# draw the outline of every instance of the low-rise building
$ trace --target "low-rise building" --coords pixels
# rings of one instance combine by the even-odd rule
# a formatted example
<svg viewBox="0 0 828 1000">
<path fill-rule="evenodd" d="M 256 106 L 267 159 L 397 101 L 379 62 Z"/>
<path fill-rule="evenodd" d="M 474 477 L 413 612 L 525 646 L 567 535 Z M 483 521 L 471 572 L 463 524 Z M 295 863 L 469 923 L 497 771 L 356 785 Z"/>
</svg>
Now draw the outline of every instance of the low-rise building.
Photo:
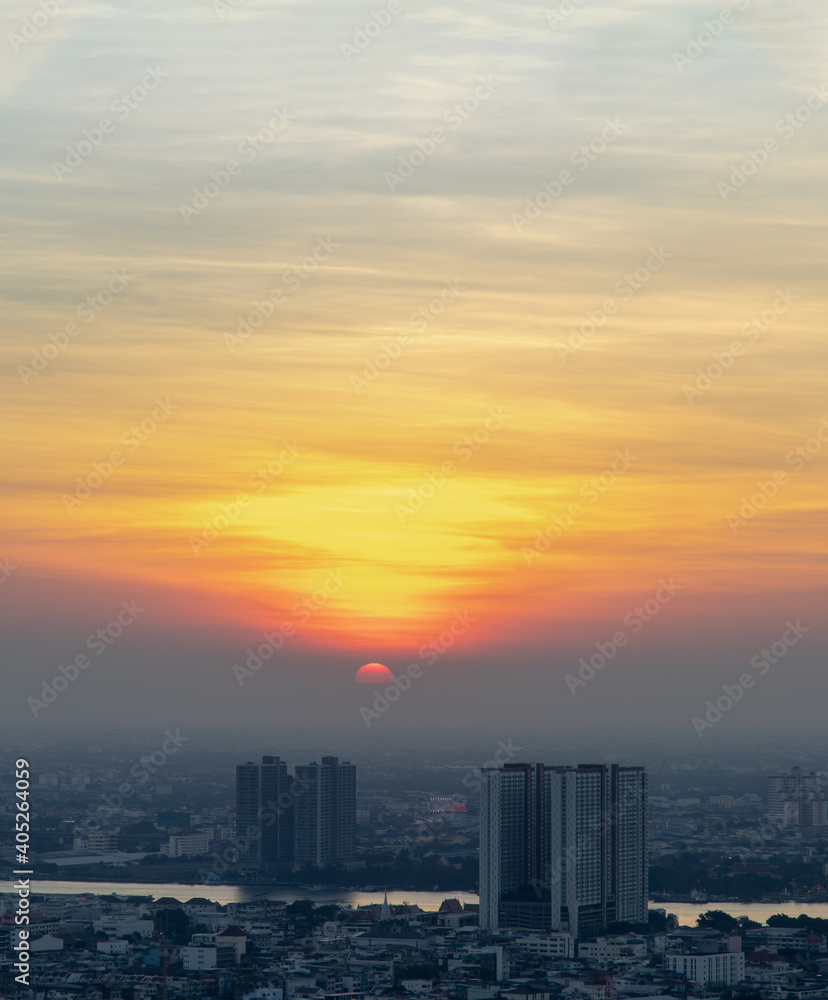
<svg viewBox="0 0 828 1000">
<path fill-rule="evenodd" d="M 183 965 L 184 971 L 205 971 L 234 965 L 236 961 L 236 952 L 234 947 L 230 945 L 209 946 L 189 945 L 181 948 L 180 953 Z"/>
<path fill-rule="evenodd" d="M 113 940 L 97 941 L 97 951 L 106 954 L 124 954 L 128 953 L 130 946 L 129 940 L 124 939 L 117 939 Z"/>
<path fill-rule="evenodd" d="M 634 959 L 646 957 L 647 953 L 647 942 L 645 938 L 638 935 L 628 935 L 624 936 L 612 936 L 598 937 L 593 941 L 580 942 L 578 946 L 578 957 L 602 963 Z"/>
<path fill-rule="evenodd" d="M 30 939 L 29 946 L 29 952 L 63 951 L 65 944 L 62 938 L 51 934 L 47 934 L 34 939 Z"/>
<path fill-rule="evenodd" d="M 556 957 L 571 958 L 575 957 L 575 940 L 573 936 L 567 933 L 559 932 L 547 933 L 549 934 L 525 935 L 516 937 L 514 943 L 516 947 L 538 956 L 551 958 Z"/>
<path fill-rule="evenodd" d="M 741 982 L 745 979 L 745 957 L 743 952 L 719 952 L 707 954 L 666 954 L 665 965 L 669 971 L 685 975 L 688 981 L 699 984 L 718 983 L 729 985 Z"/>
<path fill-rule="evenodd" d="M 247 936 L 238 926 L 232 926 L 222 931 L 211 933 L 203 932 L 193 934 L 191 944 L 198 946 L 233 946 L 235 954 L 235 959 L 237 963 L 246 952 Z"/>
<path fill-rule="evenodd" d="M 162 853 L 172 857 L 198 857 L 208 854 L 211 838 L 211 832 L 208 828 L 179 834 L 171 834 L 167 843 L 162 848 Z"/>
<path fill-rule="evenodd" d="M 93 927 L 96 932 L 104 933 L 111 937 L 118 938 L 136 934 L 144 938 L 151 938 L 154 934 L 154 926 L 151 919 L 141 919 L 132 915 L 109 915 L 93 921 Z"/>
</svg>

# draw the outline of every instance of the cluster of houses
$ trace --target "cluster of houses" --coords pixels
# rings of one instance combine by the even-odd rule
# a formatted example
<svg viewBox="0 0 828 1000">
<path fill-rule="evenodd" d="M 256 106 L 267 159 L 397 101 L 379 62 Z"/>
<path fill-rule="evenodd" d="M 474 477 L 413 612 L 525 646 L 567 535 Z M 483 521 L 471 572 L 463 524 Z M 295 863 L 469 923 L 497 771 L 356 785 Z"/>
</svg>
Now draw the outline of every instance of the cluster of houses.
<svg viewBox="0 0 828 1000">
<path fill-rule="evenodd" d="M 514 930 L 494 932 L 480 930 L 476 905 L 447 898 L 437 911 L 424 911 L 418 905 L 314 906 L 309 902 L 289 904 L 261 897 L 222 906 L 210 900 L 60 894 L 35 898 L 30 927 L 32 974 L 30 991 L 14 984 L 10 958 L 0 958 L 0 997 L 33 1000 L 144 1000 L 148 998 L 224 998 L 228 1000 L 357 1000 L 367 997 L 427 997 L 440 1000 L 655 1000 L 671 997 L 803 1000 L 828 997 L 828 953 L 825 936 L 801 928 L 755 927 L 722 934 L 707 928 L 670 927 L 661 933 L 608 935 L 581 942 L 566 934 Z M 9 895 L 0 897 L 0 954 L 10 956 L 16 932 Z"/>
</svg>

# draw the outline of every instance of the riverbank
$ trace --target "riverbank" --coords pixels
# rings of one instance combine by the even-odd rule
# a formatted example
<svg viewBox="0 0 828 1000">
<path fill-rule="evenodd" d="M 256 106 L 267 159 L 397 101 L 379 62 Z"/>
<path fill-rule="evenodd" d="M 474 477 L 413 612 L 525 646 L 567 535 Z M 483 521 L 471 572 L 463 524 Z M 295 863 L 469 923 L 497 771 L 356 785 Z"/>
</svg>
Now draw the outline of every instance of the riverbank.
<svg viewBox="0 0 828 1000">
<path fill-rule="evenodd" d="M 111 895 L 162 898 L 172 898 L 184 903 L 194 897 L 205 898 L 223 905 L 257 899 L 279 900 L 288 903 L 307 898 L 317 904 L 336 903 L 353 907 L 372 904 L 382 904 L 386 889 L 361 890 L 341 889 L 310 889 L 297 886 L 277 887 L 270 883 L 234 885 L 126 882 L 119 881 L 86 883 L 67 880 L 47 880 L 31 879 L 30 889 L 33 896 L 38 894 L 79 895 Z M 389 889 L 387 895 L 390 903 L 419 905 L 423 910 L 437 910 L 445 898 L 457 899 L 462 903 L 478 903 L 478 894 L 464 890 L 414 891 Z M 7 891 L 11 892 L 11 882 L 7 882 Z"/>
<path fill-rule="evenodd" d="M 780 914 L 795 917 L 803 913 L 811 917 L 828 919 L 828 902 L 801 902 L 794 899 L 770 903 L 710 902 L 695 902 L 691 903 L 675 901 L 650 902 L 650 908 L 661 908 L 676 916 L 680 925 L 695 926 L 698 914 L 711 910 L 721 910 L 735 917 L 745 916 L 763 925 L 771 915 Z"/>
<path fill-rule="evenodd" d="M 300 883 L 295 881 L 223 878 L 219 881 L 205 883 L 191 866 L 178 867 L 172 864 L 147 867 L 129 867 L 129 882 L 124 884 L 143 885 L 218 886 L 237 887 L 254 886 L 293 893 L 312 891 L 337 892 L 342 894 L 371 893 L 380 884 L 391 892 L 432 893 L 454 896 L 459 893 L 475 895 L 474 885 L 431 884 L 420 885 L 384 878 L 366 880 L 365 884 Z M 687 897 L 667 900 L 653 899 L 649 901 L 650 908 L 664 908 L 674 913 L 676 908 L 698 908 L 698 913 L 710 909 L 723 909 L 729 912 L 737 907 L 813 906 L 828 905 L 828 895 L 818 899 L 810 895 L 805 897 L 785 896 L 748 901 L 736 899 L 720 900 L 692 900 Z M 113 884 L 122 882 L 123 869 L 98 865 L 93 867 L 75 867 L 59 873 L 50 872 L 35 876 L 36 880 L 84 885 L 98 883 Z"/>
<path fill-rule="evenodd" d="M 281 900 L 288 903 L 307 898 L 318 904 L 335 903 L 353 907 L 383 902 L 385 889 L 310 888 L 292 885 L 277 886 L 272 883 L 248 883 L 237 885 L 206 884 L 201 883 L 112 881 L 82 882 L 71 880 L 49 880 L 31 879 L 32 894 L 88 894 L 174 898 L 183 903 L 194 897 L 209 899 L 222 905 L 259 899 Z M 675 914 L 680 924 L 694 926 L 698 915 L 708 910 L 718 909 L 737 917 L 744 915 L 763 924 L 769 916 L 779 913 L 794 917 L 802 913 L 828 920 L 828 902 L 803 902 L 789 899 L 776 902 L 744 903 L 737 901 L 689 902 L 685 900 L 651 900 L 648 906 Z M 456 898 L 462 903 L 478 903 L 477 893 L 466 890 L 411 891 L 388 888 L 389 903 L 418 905 L 425 910 L 437 910 L 445 898 Z M 8 892 L 12 891 L 11 882 L 7 882 Z"/>
</svg>

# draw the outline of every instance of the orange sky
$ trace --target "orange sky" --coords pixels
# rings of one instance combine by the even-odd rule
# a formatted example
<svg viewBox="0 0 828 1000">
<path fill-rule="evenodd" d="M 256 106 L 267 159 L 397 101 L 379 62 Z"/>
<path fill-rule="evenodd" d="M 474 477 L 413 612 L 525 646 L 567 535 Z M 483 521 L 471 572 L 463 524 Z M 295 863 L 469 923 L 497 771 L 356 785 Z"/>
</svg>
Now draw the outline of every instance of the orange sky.
<svg viewBox="0 0 828 1000">
<path fill-rule="evenodd" d="M 352 63 L 338 55 L 360 17 L 344 9 L 319 29 L 315 3 L 290 11 L 249 1 L 220 25 L 208 5 L 150 6 L 138 22 L 103 8 L 66 13 L 3 69 L 8 197 L 2 215 L 6 499 L 0 553 L 18 567 L 0 590 L 18 625 L 49 621 L 52 584 L 71 580 L 75 613 L 90 624 L 106 616 L 100 594 L 136 586 L 163 594 L 155 619 L 185 641 L 202 625 L 242 637 L 302 616 L 299 646 L 381 659 L 409 656 L 458 611 L 480 618 L 465 649 L 544 649 L 558 641 L 587 648 L 669 577 L 682 581 L 681 599 L 665 610 L 664 627 L 681 643 L 699 629 L 729 637 L 728 621 L 746 610 L 757 622 L 819 607 L 824 593 L 826 446 L 824 307 L 824 109 L 786 139 L 777 122 L 806 102 L 823 71 L 812 31 L 759 2 L 683 75 L 670 57 L 697 30 L 708 8 L 683 3 L 661 9 L 658 31 L 643 4 L 587 4 L 557 31 L 530 5 L 485 3 L 477 13 L 428 6 L 406 13 Z M 156 64 L 168 75 L 69 176 L 57 181 L 52 165 Z M 780 150 L 727 202 L 715 186 L 770 136 Z M 394 193 L 382 178 L 442 123 L 449 136 Z M 180 209 L 236 156 L 243 169 L 186 224 Z M 503 83 L 453 131 L 444 116 L 489 73 Z M 734 533 L 726 520 L 775 473 L 788 475 L 759 512 Z M 247 162 L 238 150 L 273 117 L 274 109 L 289 109 L 288 125 Z M 625 129 L 581 171 L 572 156 L 615 118 Z M 546 209 L 526 211 L 548 182 L 569 168 L 575 179 Z M 115 270 L 130 277 L 92 317 L 82 304 L 108 286 Z M 262 24 L 280 31 L 285 58 L 272 58 Z M 780 300 L 786 301 L 759 333 L 745 326 Z M 75 322 L 40 372 L 39 352 Z M 566 514 L 573 524 L 546 544 L 542 534 Z M 609 315 L 582 341 L 572 331 L 604 312 Z M 311 598 L 333 571 L 340 582 L 321 601 Z M 618 454 L 631 456 L 619 474 L 608 474 Z M 664 261 L 642 276 L 655 247 Z M 538 215 L 517 232 L 513 216 Z M 228 341 L 244 319 L 251 334 Z"/>
</svg>

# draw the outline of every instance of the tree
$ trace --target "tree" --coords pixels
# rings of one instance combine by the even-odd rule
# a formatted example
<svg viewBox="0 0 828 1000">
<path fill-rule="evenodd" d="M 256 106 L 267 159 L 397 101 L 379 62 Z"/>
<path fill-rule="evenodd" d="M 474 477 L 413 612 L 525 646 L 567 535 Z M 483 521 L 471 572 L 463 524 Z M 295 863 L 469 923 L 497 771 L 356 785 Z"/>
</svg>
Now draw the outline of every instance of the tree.
<svg viewBox="0 0 828 1000">
<path fill-rule="evenodd" d="M 709 910 L 699 915 L 697 919 L 697 926 L 701 928 L 712 929 L 724 933 L 730 932 L 738 928 L 738 919 L 722 910 Z"/>
<path fill-rule="evenodd" d="M 286 915 L 289 920 L 296 921 L 308 920 L 312 918 L 315 910 L 315 905 L 311 899 L 300 899 L 291 903 L 286 906 Z"/>
<path fill-rule="evenodd" d="M 326 904 L 317 907 L 311 899 L 301 899 L 287 905 L 286 910 L 286 915 L 289 920 L 310 927 L 318 926 L 328 920 L 335 920 L 341 908 L 335 904 Z"/>
</svg>

